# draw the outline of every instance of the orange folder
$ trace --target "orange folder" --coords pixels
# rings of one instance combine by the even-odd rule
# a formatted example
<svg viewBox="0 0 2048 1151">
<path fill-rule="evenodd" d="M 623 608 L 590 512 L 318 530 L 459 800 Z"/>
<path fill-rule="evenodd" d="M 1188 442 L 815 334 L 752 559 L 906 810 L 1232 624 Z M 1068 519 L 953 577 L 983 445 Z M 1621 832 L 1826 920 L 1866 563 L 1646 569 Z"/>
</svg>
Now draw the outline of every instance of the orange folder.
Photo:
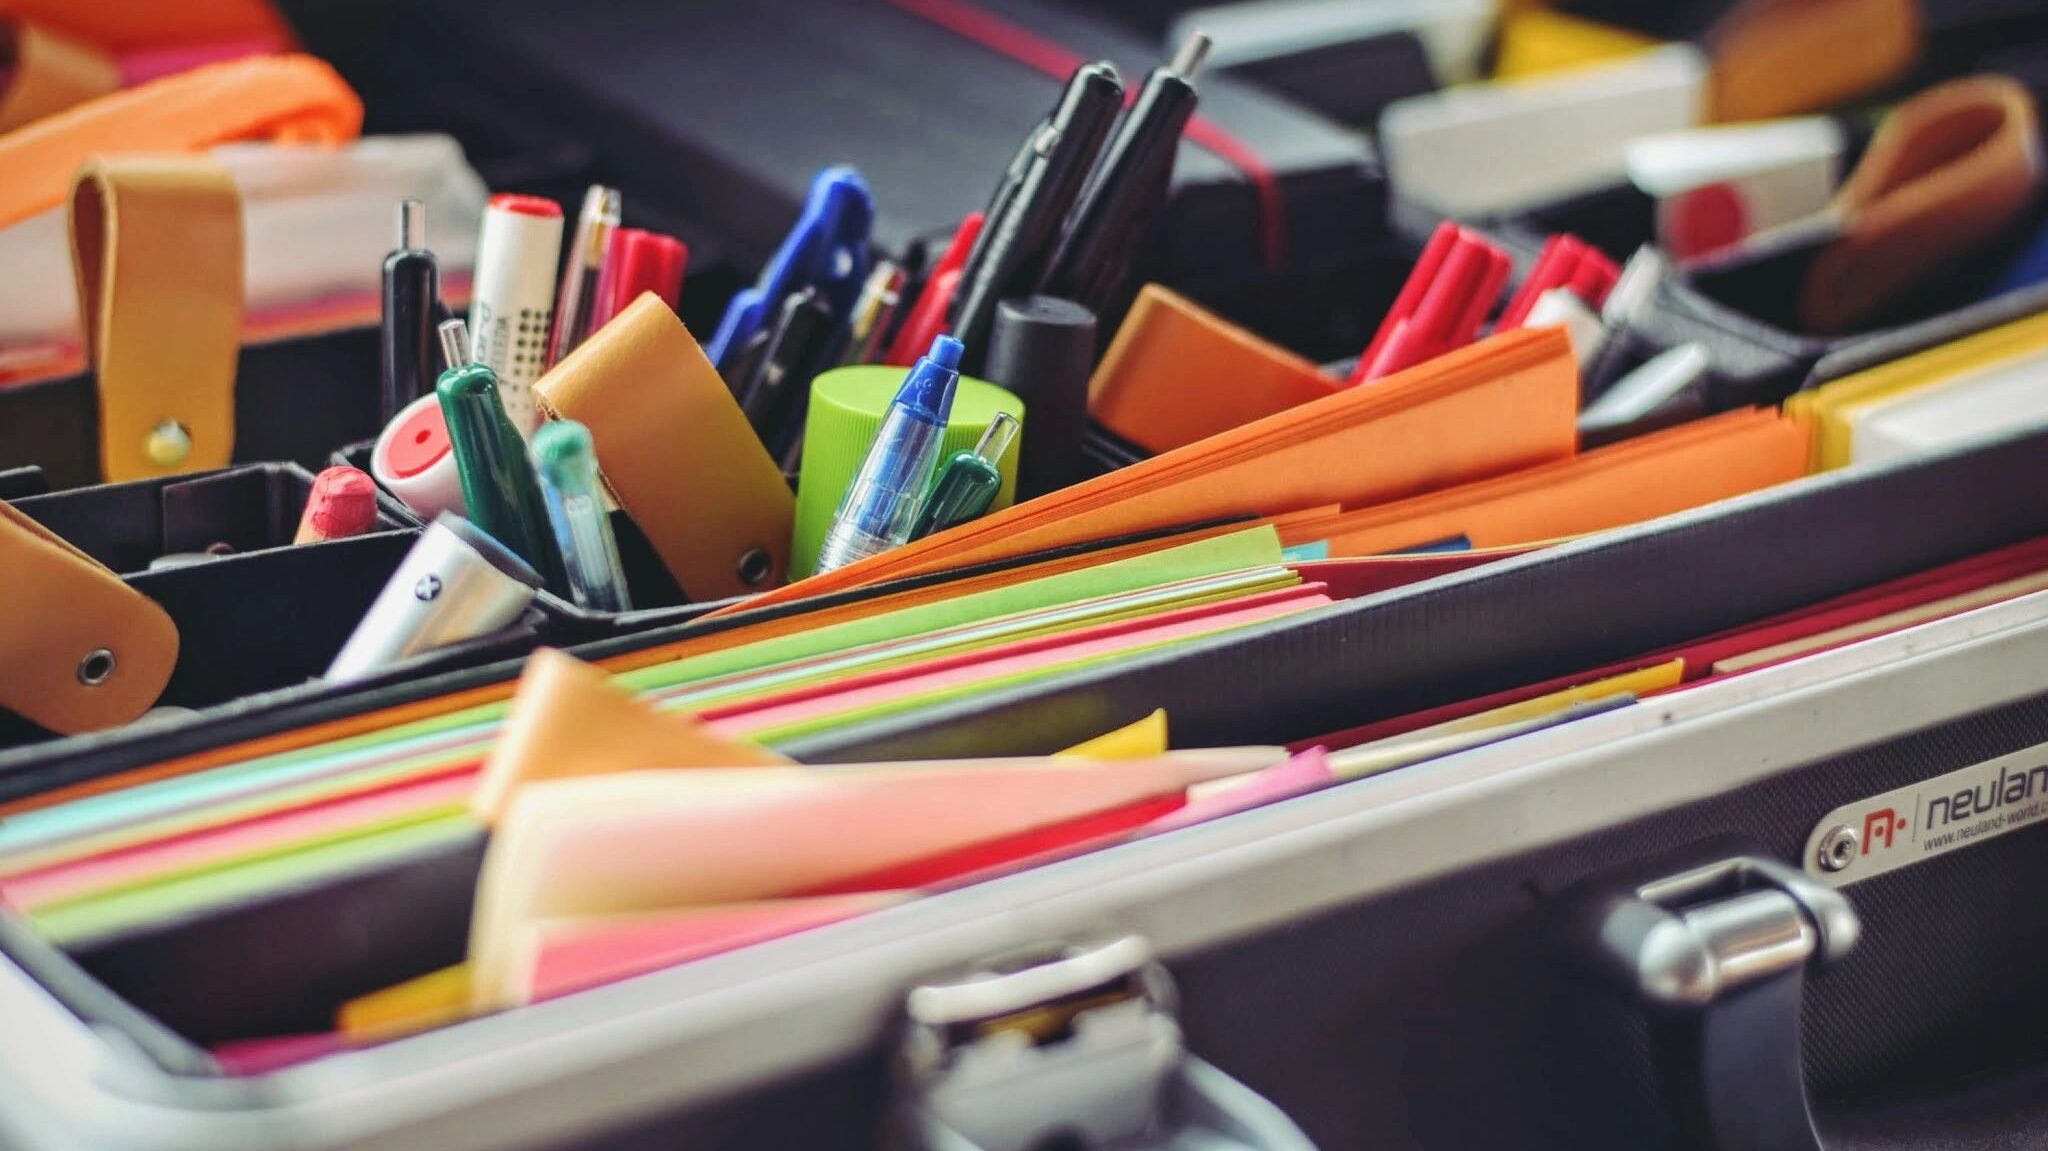
<svg viewBox="0 0 2048 1151">
<path fill-rule="evenodd" d="M 1346 383 L 1324 374 L 1313 362 L 1227 322 L 1179 295 L 1155 284 L 1143 288 L 1090 382 L 1090 414 L 1107 429 L 1153 453 L 1169 451 L 1341 391 Z"/>
<path fill-rule="evenodd" d="M 250 57 L 201 67 L 85 102 L 0 136 L 0 219 L 1 228 L 64 203 L 75 171 L 89 156 L 126 153 L 188 153 L 235 141 L 335 144 L 354 139 L 360 131 L 364 108 L 352 88 L 326 63 L 304 54 Z"/>
<path fill-rule="evenodd" d="M 1477 549 L 1537 542 L 1630 525 L 1793 480 L 1807 474 L 1810 431 L 1806 423 L 1771 410 L 1747 410 L 1720 415 L 1623 442 L 1570 459 L 1402 501 L 1282 527 L 1283 541 L 1291 545 L 1327 539 L 1332 557 L 1375 555 L 1462 535 Z"/>
<path fill-rule="evenodd" d="M 1572 456 L 1576 448 L 1577 371 L 1567 336 L 1558 328 L 1506 332 L 1363 388 L 1350 388 L 852 565 L 803 580 L 746 602 L 752 608 L 1089 541 L 1230 516 L 1273 516 L 1325 505 L 1363 506 L 1403 498 Z"/>
</svg>

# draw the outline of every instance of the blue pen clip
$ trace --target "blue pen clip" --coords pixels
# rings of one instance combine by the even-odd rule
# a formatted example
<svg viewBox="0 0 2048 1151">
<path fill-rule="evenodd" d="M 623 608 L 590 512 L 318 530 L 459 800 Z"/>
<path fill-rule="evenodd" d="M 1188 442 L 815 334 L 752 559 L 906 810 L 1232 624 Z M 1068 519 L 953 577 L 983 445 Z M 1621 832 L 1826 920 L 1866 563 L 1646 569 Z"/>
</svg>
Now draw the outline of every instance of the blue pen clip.
<svg viewBox="0 0 2048 1151">
<path fill-rule="evenodd" d="M 735 295 L 707 349 L 707 355 L 723 372 L 729 356 L 756 335 L 787 296 L 814 286 L 842 326 L 848 322 L 870 265 L 870 239 L 875 213 L 871 192 L 857 170 L 844 166 L 825 169 L 815 177 L 802 214 L 766 267 L 756 285 Z"/>
</svg>

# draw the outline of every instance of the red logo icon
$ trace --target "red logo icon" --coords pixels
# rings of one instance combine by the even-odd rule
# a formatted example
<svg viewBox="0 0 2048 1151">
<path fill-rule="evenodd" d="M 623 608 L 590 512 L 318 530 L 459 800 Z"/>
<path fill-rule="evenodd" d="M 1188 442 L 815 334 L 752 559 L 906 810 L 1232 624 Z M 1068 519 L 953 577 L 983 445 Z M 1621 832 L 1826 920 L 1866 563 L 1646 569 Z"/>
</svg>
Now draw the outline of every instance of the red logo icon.
<svg viewBox="0 0 2048 1151">
<path fill-rule="evenodd" d="M 1894 809 L 1886 808 L 1866 814 L 1864 822 L 1861 854 L 1868 855 L 1881 836 L 1883 848 L 1892 847 L 1895 833 L 1908 827 L 1907 822 L 1898 816 Z"/>
</svg>

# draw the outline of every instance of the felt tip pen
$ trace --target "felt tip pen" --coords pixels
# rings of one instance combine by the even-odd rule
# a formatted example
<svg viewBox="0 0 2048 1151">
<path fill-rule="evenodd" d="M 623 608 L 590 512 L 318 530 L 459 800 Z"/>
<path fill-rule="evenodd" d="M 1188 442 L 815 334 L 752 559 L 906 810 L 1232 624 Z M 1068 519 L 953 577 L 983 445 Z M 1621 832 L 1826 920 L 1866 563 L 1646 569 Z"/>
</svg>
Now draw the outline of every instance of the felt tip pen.
<svg viewBox="0 0 2048 1151">
<path fill-rule="evenodd" d="M 471 358 L 491 369 L 499 381 L 506 410 L 523 435 L 529 435 L 540 419 L 530 389 L 545 369 L 563 227 L 562 208 L 552 200 L 529 195 L 501 194 L 491 197 L 484 213 L 476 258 L 468 329 L 474 341 Z"/>
<path fill-rule="evenodd" d="M 598 330 L 645 292 L 652 291 L 672 309 L 677 305 L 687 266 L 688 247 L 675 237 L 634 228 L 619 228 L 613 233 L 603 271 L 598 281 L 597 304 L 588 326 L 590 333 Z"/>
<path fill-rule="evenodd" d="M 800 433 L 811 380 L 822 370 L 838 329 L 835 316 L 815 288 L 807 288 L 785 299 L 760 355 L 748 357 L 749 375 L 734 384 L 740 405 L 764 445 L 774 454 Z"/>
<path fill-rule="evenodd" d="M 426 248 L 424 204 L 410 199 L 399 204 L 397 246 L 385 259 L 382 271 L 382 311 L 380 331 L 381 372 L 380 407 L 382 422 L 389 423 L 406 405 L 428 393 L 437 374 L 433 366 L 434 326 L 439 303 L 438 265 L 434 254 Z"/>
<path fill-rule="evenodd" d="M 995 415 L 974 448 L 955 453 L 940 470 L 909 537 L 915 540 L 976 519 L 987 512 L 1000 491 L 1003 477 L 998 465 L 1021 427 L 1012 415 L 1000 412 Z"/>
<path fill-rule="evenodd" d="M 599 185 L 590 186 L 583 202 L 554 307 L 554 320 L 545 365 L 551 368 L 586 338 L 597 303 L 597 287 L 609 258 L 611 239 L 621 223 L 621 199 L 619 191 Z"/>
<path fill-rule="evenodd" d="M 997 305 L 1004 299 L 1032 295 L 1039 289 L 1059 241 L 1062 228 L 1123 105 L 1124 85 L 1113 65 L 1100 62 L 1082 65 L 1073 74 L 1052 114 L 1036 129 L 999 186 L 976 246 L 969 256 L 953 302 L 950 330 L 971 349 L 968 366 L 978 368 Z"/>
<path fill-rule="evenodd" d="M 377 523 L 378 511 L 375 481 L 366 473 L 349 465 L 337 465 L 321 472 L 314 480 L 293 541 L 294 545 L 349 538 L 372 531 Z"/>
<path fill-rule="evenodd" d="M 549 588 L 566 590 L 562 563 L 555 550 L 538 482 L 519 428 L 512 421 L 501 398 L 498 377 L 487 365 L 471 362 L 449 367 L 436 386 L 470 521 L 541 572 Z M 443 342 L 452 363 L 468 335 L 461 320 L 448 320 L 441 328 Z"/>
<path fill-rule="evenodd" d="M 1043 281 L 1043 294 L 1072 300 L 1103 316 L 1120 311 L 1140 249 L 1166 203 L 1181 138 L 1198 102 L 1193 79 L 1211 48 L 1211 38 L 1196 31 L 1187 37 L 1175 59 L 1149 73 L 1129 111 L 1124 115 L 1066 223 L 1060 245 Z"/>
<path fill-rule="evenodd" d="M 530 445 L 555 542 L 564 564 L 570 595 L 578 606 L 615 613 L 630 610 L 630 601 L 602 489 L 598 463 L 589 429 L 579 422 L 565 419 L 549 422 L 536 431 Z"/>
<path fill-rule="evenodd" d="M 964 346 L 957 338 L 937 336 L 928 354 L 912 368 L 897 393 L 879 431 L 841 503 L 821 547 L 816 570 L 822 574 L 887 551 L 909 541 L 933 469 L 938 460 L 957 385 Z"/>
</svg>

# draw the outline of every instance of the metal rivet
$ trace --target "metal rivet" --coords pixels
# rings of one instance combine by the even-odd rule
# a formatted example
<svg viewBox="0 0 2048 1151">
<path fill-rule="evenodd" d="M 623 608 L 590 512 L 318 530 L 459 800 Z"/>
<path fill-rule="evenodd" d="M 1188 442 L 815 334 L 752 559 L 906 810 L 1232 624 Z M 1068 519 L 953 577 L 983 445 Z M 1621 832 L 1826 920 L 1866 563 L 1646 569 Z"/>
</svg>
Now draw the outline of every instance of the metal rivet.
<svg viewBox="0 0 2048 1151">
<path fill-rule="evenodd" d="M 738 561 L 737 575 L 741 582 L 749 587 L 758 586 L 765 582 L 773 572 L 773 558 L 762 548 L 753 548 L 744 553 Z"/>
<path fill-rule="evenodd" d="M 192 442 L 189 430 L 176 420 L 165 420 L 152 429 L 145 441 L 144 449 L 149 459 L 159 466 L 170 467 L 184 462 L 191 454 Z"/>
<path fill-rule="evenodd" d="M 116 662 L 114 654 L 109 649 L 101 648 L 91 652 L 78 664 L 77 677 L 80 683 L 89 687 L 101 685 L 109 679 L 115 670 Z"/>
<path fill-rule="evenodd" d="M 1827 831 L 1819 844 L 1816 863 L 1824 872 L 1839 872 L 1847 868 L 1853 861 L 1860 843 L 1860 837 L 1855 829 L 1847 825 L 1839 825 Z"/>
</svg>

